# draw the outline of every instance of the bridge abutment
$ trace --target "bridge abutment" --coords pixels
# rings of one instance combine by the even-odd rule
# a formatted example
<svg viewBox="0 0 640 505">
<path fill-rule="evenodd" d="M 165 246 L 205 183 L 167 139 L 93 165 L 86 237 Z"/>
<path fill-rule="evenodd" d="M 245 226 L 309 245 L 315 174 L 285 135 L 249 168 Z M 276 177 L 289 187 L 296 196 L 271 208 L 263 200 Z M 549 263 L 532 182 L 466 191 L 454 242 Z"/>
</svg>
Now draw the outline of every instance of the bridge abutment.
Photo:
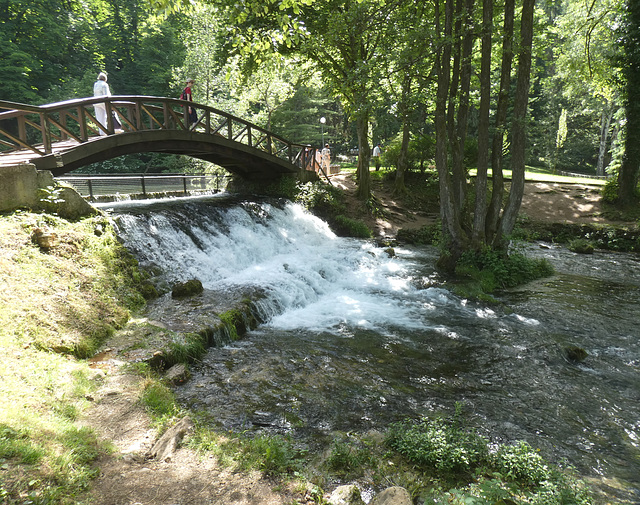
<svg viewBox="0 0 640 505">
<path fill-rule="evenodd" d="M 64 218 L 72 220 L 97 213 L 96 209 L 87 202 L 71 187 L 58 185 L 49 171 L 38 171 L 34 165 L 29 163 L 22 163 L 16 165 L 0 166 L 0 212 L 10 212 L 22 208 L 52 211 Z"/>
</svg>

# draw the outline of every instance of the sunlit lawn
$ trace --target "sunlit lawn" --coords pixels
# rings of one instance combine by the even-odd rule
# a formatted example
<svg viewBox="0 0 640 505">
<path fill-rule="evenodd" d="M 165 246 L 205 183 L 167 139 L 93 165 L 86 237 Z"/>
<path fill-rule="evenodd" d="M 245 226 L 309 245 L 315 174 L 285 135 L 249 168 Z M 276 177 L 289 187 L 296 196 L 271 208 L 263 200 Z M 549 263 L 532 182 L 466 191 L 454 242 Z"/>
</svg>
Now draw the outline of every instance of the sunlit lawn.
<svg viewBox="0 0 640 505">
<path fill-rule="evenodd" d="M 542 182 L 572 184 L 585 184 L 603 186 L 606 184 L 606 179 L 600 179 L 584 177 L 577 177 L 557 175 L 552 173 L 547 169 L 536 167 L 526 166 L 525 180 L 528 182 Z M 350 163 L 340 163 L 342 172 L 356 172 L 356 166 Z M 504 170 L 503 173 L 505 180 L 511 180 L 511 170 Z M 383 176 L 382 174 L 392 169 L 388 167 L 384 167 L 377 173 L 379 178 Z M 476 169 L 474 168 L 469 170 L 469 177 L 476 177 Z M 375 177 L 375 169 L 371 166 L 371 174 Z M 491 169 L 489 169 L 488 176 L 491 177 Z"/>
</svg>

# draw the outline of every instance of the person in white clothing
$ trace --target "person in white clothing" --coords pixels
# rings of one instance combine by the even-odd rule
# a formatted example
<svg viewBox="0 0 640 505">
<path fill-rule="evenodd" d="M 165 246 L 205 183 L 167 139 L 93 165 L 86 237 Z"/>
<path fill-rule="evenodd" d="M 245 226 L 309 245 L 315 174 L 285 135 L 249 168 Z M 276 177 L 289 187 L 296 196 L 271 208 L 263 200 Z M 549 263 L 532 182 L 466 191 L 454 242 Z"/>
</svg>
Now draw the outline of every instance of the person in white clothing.
<svg viewBox="0 0 640 505">
<path fill-rule="evenodd" d="M 376 172 L 380 169 L 381 159 L 381 147 L 379 143 L 374 147 L 372 155 L 374 159 Z"/>
<path fill-rule="evenodd" d="M 97 80 L 94 84 L 94 96 L 111 96 L 111 92 L 108 84 L 107 83 L 107 74 L 101 71 L 98 76 Z M 95 103 L 94 108 L 97 121 L 106 128 L 107 126 L 107 116 L 106 105 L 103 103 Z M 100 128 L 100 135 L 104 136 L 108 135 L 106 129 Z"/>
<path fill-rule="evenodd" d="M 325 146 L 323 150 L 322 151 L 322 167 L 324 170 L 325 174 L 329 174 L 330 170 L 331 154 L 329 146 L 329 144 L 325 144 Z"/>
</svg>

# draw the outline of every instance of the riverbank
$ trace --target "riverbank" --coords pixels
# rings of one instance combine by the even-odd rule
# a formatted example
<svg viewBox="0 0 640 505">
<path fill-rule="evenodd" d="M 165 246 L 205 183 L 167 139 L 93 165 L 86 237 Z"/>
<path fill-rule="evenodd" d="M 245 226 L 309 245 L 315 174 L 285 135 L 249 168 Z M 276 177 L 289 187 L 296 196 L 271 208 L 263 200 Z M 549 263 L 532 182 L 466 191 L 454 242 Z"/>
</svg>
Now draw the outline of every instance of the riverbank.
<svg viewBox="0 0 640 505">
<path fill-rule="evenodd" d="M 344 192 L 350 217 L 364 221 L 378 238 L 387 239 L 394 238 L 400 229 L 415 230 L 437 223 L 439 217 L 438 194 L 437 184 L 428 185 L 423 182 L 424 177 L 420 177 L 418 182 L 412 179 L 419 174 L 407 174 L 408 195 L 394 195 L 393 176 L 381 172 L 372 172 L 372 192 L 379 204 L 379 211 L 376 216 L 363 206 L 356 196 L 357 186 L 355 176 L 351 171 L 330 176 L 332 183 Z M 585 184 L 578 181 L 574 184 L 549 182 L 526 182 L 520 213 L 520 223 L 526 223 L 546 225 L 552 223 L 559 225 L 565 224 L 637 229 L 639 216 L 621 213 L 606 205 L 602 199 L 601 186 Z"/>
</svg>

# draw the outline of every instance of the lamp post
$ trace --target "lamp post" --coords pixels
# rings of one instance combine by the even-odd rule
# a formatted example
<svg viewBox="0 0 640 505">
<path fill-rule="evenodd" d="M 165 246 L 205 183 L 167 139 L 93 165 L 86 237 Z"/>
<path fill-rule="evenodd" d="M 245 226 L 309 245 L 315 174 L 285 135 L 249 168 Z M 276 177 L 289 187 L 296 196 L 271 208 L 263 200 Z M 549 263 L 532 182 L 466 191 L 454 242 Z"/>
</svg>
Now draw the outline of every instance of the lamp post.
<svg viewBox="0 0 640 505">
<path fill-rule="evenodd" d="M 326 119 L 324 116 L 320 118 L 321 127 L 322 137 L 322 149 L 324 146 L 324 132 L 323 128 L 325 123 L 326 123 Z"/>
</svg>

